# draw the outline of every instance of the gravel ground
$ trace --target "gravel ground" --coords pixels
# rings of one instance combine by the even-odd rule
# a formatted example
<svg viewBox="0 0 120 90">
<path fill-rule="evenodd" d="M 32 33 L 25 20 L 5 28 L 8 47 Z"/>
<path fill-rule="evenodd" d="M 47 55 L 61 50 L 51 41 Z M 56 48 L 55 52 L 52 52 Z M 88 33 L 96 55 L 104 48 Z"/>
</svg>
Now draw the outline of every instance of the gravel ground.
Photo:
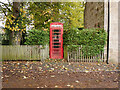
<svg viewBox="0 0 120 90">
<path fill-rule="evenodd" d="M 3 74 L 2 78 L 2 82 L 3 88 L 118 88 L 119 84 L 119 77 L 118 79 L 119 73 L 119 69 L 118 65 L 112 64 L 100 63 L 96 63 L 74 62 L 52 61 L 41 62 L 39 61 L 4 61 L 2 65 Z"/>
</svg>

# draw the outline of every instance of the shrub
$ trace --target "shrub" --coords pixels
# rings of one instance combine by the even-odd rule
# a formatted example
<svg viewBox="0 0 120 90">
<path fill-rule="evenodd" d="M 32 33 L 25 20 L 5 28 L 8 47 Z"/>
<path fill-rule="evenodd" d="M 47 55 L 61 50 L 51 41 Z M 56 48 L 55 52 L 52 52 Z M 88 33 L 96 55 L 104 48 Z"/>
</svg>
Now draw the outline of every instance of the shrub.
<svg viewBox="0 0 120 90">
<path fill-rule="evenodd" d="M 34 29 L 30 30 L 29 30 L 26 37 L 25 38 L 26 41 L 25 42 L 26 45 L 45 45 L 49 43 L 49 31 L 40 30 Z"/>
<path fill-rule="evenodd" d="M 104 50 L 104 47 L 106 43 L 107 35 L 106 31 L 103 29 L 98 28 L 96 29 L 84 29 L 82 30 L 74 29 L 64 32 L 64 39 L 65 37 L 64 41 L 64 45 L 69 45 L 68 48 L 69 51 L 73 51 L 77 50 L 80 45 L 82 45 L 82 51 L 84 56 L 91 56 L 89 55 L 94 56 L 96 55 L 101 53 L 100 52 Z"/>
<path fill-rule="evenodd" d="M 63 35 L 63 44 L 66 45 L 77 45 L 79 41 L 78 34 L 79 30 L 75 28 L 73 28 L 69 30 L 64 30 Z"/>
</svg>

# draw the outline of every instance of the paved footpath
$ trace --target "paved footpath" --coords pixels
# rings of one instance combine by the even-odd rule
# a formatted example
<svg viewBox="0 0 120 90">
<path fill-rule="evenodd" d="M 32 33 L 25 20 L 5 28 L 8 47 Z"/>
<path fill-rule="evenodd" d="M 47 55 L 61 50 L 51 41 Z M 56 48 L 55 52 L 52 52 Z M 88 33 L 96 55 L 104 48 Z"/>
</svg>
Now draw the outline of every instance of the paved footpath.
<svg viewBox="0 0 120 90">
<path fill-rule="evenodd" d="M 86 72 L 101 71 L 119 71 L 119 65 L 113 64 L 107 64 L 104 62 L 99 63 L 91 62 L 66 62 L 58 61 L 60 62 L 56 61 L 58 62 L 53 61 L 49 62 L 51 61 L 42 62 L 38 61 L 4 61 L 3 68 L 3 69 L 5 68 L 16 69 L 20 70 L 18 69 L 24 69 L 37 70 L 41 72 L 45 71 L 44 72 L 50 71 L 49 72 L 55 71 L 54 72 L 58 71 L 56 72 Z"/>
<path fill-rule="evenodd" d="M 119 69 L 118 65 L 113 64 L 99 63 L 94 63 L 76 62 L 68 62 L 58 61 L 60 62 L 50 61 L 43 62 L 37 61 L 4 61 L 2 64 L 2 68 L 3 72 L 2 79 L 2 84 L 4 88 L 118 88 L 120 80 L 119 79 Z"/>
</svg>

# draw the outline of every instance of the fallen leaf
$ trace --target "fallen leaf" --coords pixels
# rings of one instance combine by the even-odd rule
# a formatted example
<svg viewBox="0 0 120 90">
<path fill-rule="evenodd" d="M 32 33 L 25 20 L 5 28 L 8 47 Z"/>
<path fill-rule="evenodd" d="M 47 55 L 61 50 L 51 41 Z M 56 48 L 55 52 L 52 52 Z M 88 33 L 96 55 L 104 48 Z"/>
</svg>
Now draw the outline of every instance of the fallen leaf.
<svg viewBox="0 0 120 90">
<path fill-rule="evenodd" d="M 55 77 L 55 75 L 51 75 L 51 77 Z"/>
<path fill-rule="evenodd" d="M 54 68 L 51 68 L 51 70 L 54 70 Z"/>
<path fill-rule="evenodd" d="M 86 70 L 84 71 L 87 73 L 90 71 Z"/>
<path fill-rule="evenodd" d="M 43 67 L 39 67 L 40 71 L 42 68 Z"/>
<path fill-rule="evenodd" d="M 23 76 L 23 79 L 27 79 L 29 77 Z"/>
<path fill-rule="evenodd" d="M 10 77 L 7 75 L 5 75 L 5 77 Z"/>
<path fill-rule="evenodd" d="M 117 82 L 117 78 L 112 81 Z"/>
<path fill-rule="evenodd" d="M 79 81 L 77 80 L 74 82 L 79 83 Z"/>
<path fill-rule="evenodd" d="M 73 88 L 73 85 L 71 85 L 71 88 Z"/>
<path fill-rule="evenodd" d="M 47 87 L 47 85 L 44 86 Z"/>
<path fill-rule="evenodd" d="M 111 72 L 112 75 L 114 72 Z"/>
<path fill-rule="evenodd" d="M 32 69 L 32 67 L 29 68 Z"/>
<path fill-rule="evenodd" d="M 96 80 L 96 82 L 99 82 L 99 80 Z"/>
<path fill-rule="evenodd" d="M 3 79 L 3 77 L 0 78 Z"/>
<path fill-rule="evenodd" d="M 97 69 L 100 71 L 102 69 Z"/>
<path fill-rule="evenodd" d="M 69 87 L 72 86 L 68 84 L 67 86 Z"/>
<path fill-rule="evenodd" d="M 23 71 L 20 72 L 23 73 Z"/>
<path fill-rule="evenodd" d="M 56 85 L 55 87 L 57 88 L 59 86 Z"/>
<path fill-rule="evenodd" d="M 5 69 L 7 67 L 2 67 Z"/>
</svg>

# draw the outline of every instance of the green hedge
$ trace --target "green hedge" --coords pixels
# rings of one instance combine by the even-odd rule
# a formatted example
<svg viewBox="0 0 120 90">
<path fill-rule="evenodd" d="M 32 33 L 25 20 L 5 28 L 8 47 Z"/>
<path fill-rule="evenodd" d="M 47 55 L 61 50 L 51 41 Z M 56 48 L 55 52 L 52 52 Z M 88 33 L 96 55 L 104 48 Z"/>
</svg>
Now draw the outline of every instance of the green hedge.
<svg viewBox="0 0 120 90">
<path fill-rule="evenodd" d="M 66 31 L 64 31 L 64 37 L 63 35 L 64 39 L 64 45 L 69 45 L 68 47 L 68 51 L 74 51 L 79 49 L 77 48 L 81 45 L 82 45 L 82 49 L 84 57 L 85 56 L 94 56 L 98 54 L 105 49 L 104 48 L 104 47 L 106 43 L 107 38 L 107 34 L 105 30 L 103 29 L 98 28 L 96 29 L 86 29 L 80 30 L 73 28 L 73 29 Z"/>
<path fill-rule="evenodd" d="M 44 45 L 49 44 L 49 31 L 40 30 L 34 29 L 30 30 L 29 30 L 26 37 L 25 36 L 25 40 L 26 40 L 24 44 L 29 45 Z"/>
</svg>

